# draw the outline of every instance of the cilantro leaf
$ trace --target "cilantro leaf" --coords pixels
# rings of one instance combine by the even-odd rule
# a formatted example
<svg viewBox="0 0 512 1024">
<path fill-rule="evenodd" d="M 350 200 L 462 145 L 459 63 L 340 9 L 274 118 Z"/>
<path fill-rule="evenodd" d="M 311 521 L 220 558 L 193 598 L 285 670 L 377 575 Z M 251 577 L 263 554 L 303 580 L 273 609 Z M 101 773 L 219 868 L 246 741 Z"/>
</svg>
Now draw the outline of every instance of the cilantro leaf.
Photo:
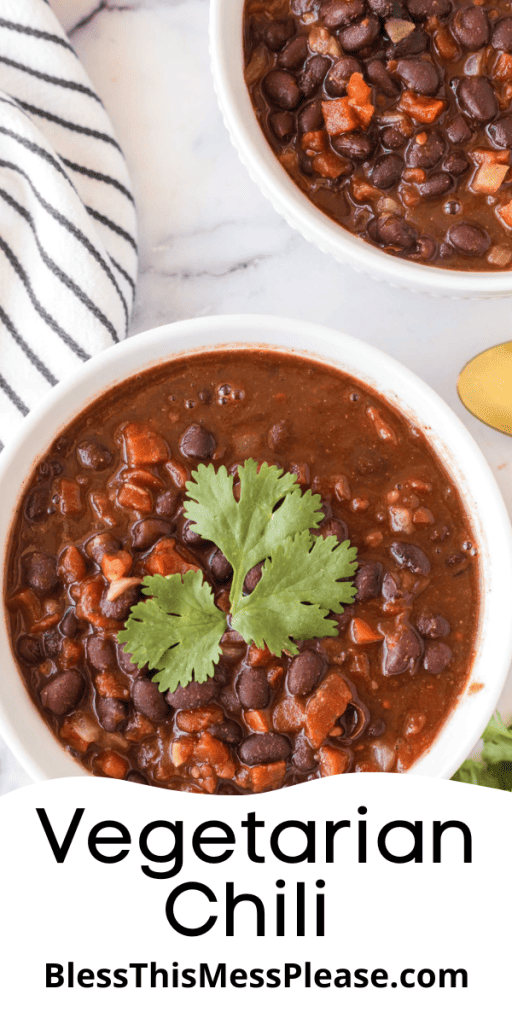
<svg viewBox="0 0 512 1024">
<path fill-rule="evenodd" d="M 453 781 L 463 782 L 482 786 L 490 788 L 500 788 L 498 780 L 487 769 L 484 764 L 468 759 L 462 765 L 458 770 L 453 777 Z"/>
<path fill-rule="evenodd" d="M 465 782 L 505 791 L 512 792 L 512 727 L 507 728 L 497 711 L 483 733 L 482 763 L 467 759 L 453 777 L 454 781 Z"/>
<path fill-rule="evenodd" d="M 512 762 L 512 730 L 507 728 L 504 724 L 500 715 L 497 713 L 491 720 L 483 734 L 483 759 L 490 764 L 497 764 L 503 761 Z"/>
<path fill-rule="evenodd" d="M 237 502 L 233 489 L 233 479 L 222 465 L 216 473 L 213 465 L 199 465 L 187 487 L 188 501 L 184 502 L 185 511 L 194 523 L 196 532 L 217 545 L 233 567 L 233 580 L 231 590 L 231 605 L 235 611 L 241 599 L 244 579 L 249 570 L 267 557 L 289 537 L 318 525 L 323 517 L 320 496 L 309 491 L 303 494 L 295 476 L 265 462 L 260 468 L 254 460 L 249 459 L 239 468 L 240 496 Z"/>
<path fill-rule="evenodd" d="M 177 574 L 165 577 L 157 575 L 145 577 L 143 581 L 143 593 L 151 599 L 133 605 L 125 627 L 118 635 L 119 642 L 124 643 L 138 667 L 146 665 L 157 671 L 154 677 L 161 691 L 175 691 L 179 685 L 186 686 L 193 678 L 199 683 L 205 682 L 213 673 L 221 653 L 220 640 L 226 628 L 225 614 L 216 607 L 210 585 L 204 581 L 201 573 L 190 570 L 183 575 Z"/>
<path fill-rule="evenodd" d="M 309 531 L 304 531 L 293 537 L 288 537 L 283 545 L 274 550 L 270 559 L 265 562 L 261 579 L 254 591 L 240 602 L 231 619 L 232 627 L 238 631 L 248 643 L 253 642 L 260 648 L 266 644 L 273 653 L 279 655 L 284 651 L 297 654 L 296 641 L 317 637 L 333 636 L 337 634 L 337 623 L 327 618 L 329 612 L 343 612 L 343 605 L 352 603 L 357 590 L 346 578 L 354 575 L 356 550 L 346 541 L 339 545 L 334 536 L 324 538 L 320 536 L 313 538 Z"/>
</svg>

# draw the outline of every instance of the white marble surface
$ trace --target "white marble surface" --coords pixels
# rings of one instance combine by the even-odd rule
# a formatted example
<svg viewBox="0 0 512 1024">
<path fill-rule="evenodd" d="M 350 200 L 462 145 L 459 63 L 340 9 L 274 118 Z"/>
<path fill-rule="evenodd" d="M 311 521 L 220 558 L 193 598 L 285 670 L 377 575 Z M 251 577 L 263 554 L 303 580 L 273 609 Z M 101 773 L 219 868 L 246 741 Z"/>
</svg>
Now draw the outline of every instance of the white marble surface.
<svg viewBox="0 0 512 1024">
<path fill-rule="evenodd" d="M 430 383 L 460 415 L 487 456 L 512 513 L 512 441 L 475 422 L 461 407 L 454 388 L 458 372 L 467 359 L 482 348 L 512 337 L 512 300 L 458 302 L 395 291 L 342 267 L 304 241 L 276 214 L 249 179 L 232 148 L 218 112 L 210 78 L 207 34 L 208 0 L 126 0 L 96 3 L 87 0 L 51 0 L 109 111 L 130 166 L 139 213 L 140 245 L 140 276 L 131 334 L 177 319 L 226 312 L 261 312 L 290 315 L 341 328 L 385 349 Z M 0 741 L 0 794 L 28 781 Z M 500 704 L 503 711 L 512 714 L 512 676 Z"/>
</svg>

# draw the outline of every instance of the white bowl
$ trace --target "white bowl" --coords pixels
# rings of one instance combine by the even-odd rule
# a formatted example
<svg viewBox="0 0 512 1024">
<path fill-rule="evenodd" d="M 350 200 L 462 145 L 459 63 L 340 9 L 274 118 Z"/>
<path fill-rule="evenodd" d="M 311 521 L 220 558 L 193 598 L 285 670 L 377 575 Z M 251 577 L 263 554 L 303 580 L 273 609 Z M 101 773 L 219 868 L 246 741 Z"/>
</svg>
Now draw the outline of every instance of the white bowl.
<svg viewBox="0 0 512 1024">
<path fill-rule="evenodd" d="M 133 338 L 93 358 L 72 377 L 57 386 L 38 408 L 29 414 L 16 441 L 4 452 L 0 461 L 0 558 L 5 571 L 9 533 L 13 516 L 34 464 L 41 459 L 57 435 L 89 404 L 111 386 L 154 365 L 190 351 L 211 351 L 214 346 L 284 348 L 340 368 L 389 399 L 426 434 L 462 496 L 480 553 L 481 577 L 481 608 L 474 664 L 463 694 L 430 749 L 412 768 L 411 773 L 449 778 L 472 749 L 497 704 L 512 654 L 510 619 L 512 580 L 512 532 L 503 500 L 489 468 L 475 442 L 453 412 L 426 384 L 383 352 L 333 329 L 275 317 L 235 315 L 196 319 L 161 327 Z M 33 704 L 21 678 L 11 650 L 5 615 L 0 622 L 0 729 L 12 751 L 31 776 L 37 780 L 84 774 L 84 769 L 63 750 Z"/>
<path fill-rule="evenodd" d="M 356 270 L 396 287 L 404 287 L 410 290 L 455 298 L 487 298 L 512 296 L 512 271 L 492 272 L 454 271 L 425 266 L 390 255 L 357 237 L 338 225 L 312 203 L 301 191 L 281 165 L 264 136 L 254 112 L 244 78 L 242 27 L 244 0 L 210 0 L 210 53 L 215 87 L 220 108 L 231 139 L 252 179 L 290 225 L 322 250 Z"/>
</svg>

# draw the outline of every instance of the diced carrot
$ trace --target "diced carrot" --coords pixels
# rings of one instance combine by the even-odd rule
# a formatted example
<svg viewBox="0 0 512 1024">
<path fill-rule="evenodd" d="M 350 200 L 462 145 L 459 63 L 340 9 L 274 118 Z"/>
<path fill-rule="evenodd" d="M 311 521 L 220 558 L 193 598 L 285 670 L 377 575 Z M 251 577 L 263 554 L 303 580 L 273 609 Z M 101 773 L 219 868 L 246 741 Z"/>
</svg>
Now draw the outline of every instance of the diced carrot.
<svg viewBox="0 0 512 1024">
<path fill-rule="evenodd" d="M 353 618 L 351 624 L 351 634 L 353 642 L 357 644 L 369 644 L 383 641 L 383 636 L 375 630 L 364 620 L 360 618 Z"/>
<path fill-rule="evenodd" d="M 104 671 L 97 675 L 94 682 L 95 688 L 98 694 L 103 697 L 108 697 L 126 701 L 129 697 L 129 688 L 126 682 L 121 677 L 110 671 Z"/>
<path fill-rule="evenodd" d="M 9 609 L 21 611 L 25 626 L 38 619 L 41 613 L 41 605 L 39 600 L 33 591 L 27 587 L 17 592 L 9 599 L 8 603 Z"/>
<path fill-rule="evenodd" d="M 347 477 L 344 475 L 340 475 L 332 478 L 334 486 L 334 494 L 339 501 L 351 498 L 351 489 Z"/>
<path fill-rule="evenodd" d="M 32 634 L 37 634 L 45 632 L 50 629 L 58 623 L 60 619 L 60 615 L 58 611 L 45 616 L 31 625 L 28 631 Z"/>
<path fill-rule="evenodd" d="M 326 178 L 335 179 L 346 172 L 347 164 L 346 160 L 332 152 L 326 153 L 315 156 L 312 162 L 314 171 L 321 176 Z"/>
<path fill-rule="evenodd" d="M 69 545 L 60 556 L 59 563 L 59 573 L 68 584 L 75 582 L 79 582 L 85 578 L 87 571 L 85 560 L 80 551 L 73 545 Z"/>
<path fill-rule="evenodd" d="M 76 666 L 82 661 L 83 655 L 83 649 L 80 643 L 70 638 L 63 638 L 59 655 L 59 666 L 63 669 L 67 669 Z"/>
<path fill-rule="evenodd" d="M 319 753 L 320 773 L 323 777 L 346 773 L 350 760 L 350 756 L 347 750 L 340 748 L 326 745 L 321 748 Z"/>
<path fill-rule="evenodd" d="M 214 770 L 210 766 L 203 765 L 193 767 L 190 771 L 191 776 L 195 779 L 201 791 L 211 794 L 215 792 L 217 785 L 217 777 Z"/>
<path fill-rule="evenodd" d="M 290 472 L 297 477 L 297 482 L 302 486 L 308 485 L 310 481 L 310 473 L 308 465 L 305 463 L 290 463 Z"/>
<path fill-rule="evenodd" d="M 131 554 L 123 549 L 113 554 L 104 554 L 101 565 L 104 576 L 111 582 L 127 576 L 133 564 L 133 558 Z"/>
<path fill-rule="evenodd" d="M 187 483 L 191 478 L 190 471 L 175 459 L 172 458 L 167 460 L 165 467 L 177 489 L 181 491 L 185 489 Z"/>
<path fill-rule="evenodd" d="M 134 484 L 141 487 L 156 491 L 163 489 L 164 485 L 161 479 L 153 473 L 146 469 L 137 469 L 125 471 L 121 474 L 123 481 Z"/>
<path fill-rule="evenodd" d="M 351 691 L 343 676 L 336 670 L 329 670 L 326 676 L 308 700 L 306 706 L 305 732 L 311 743 L 315 748 L 319 748 L 346 708 L 352 697 Z"/>
<path fill-rule="evenodd" d="M 137 468 L 150 464 L 157 464 L 165 462 L 168 457 L 168 447 L 163 437 L 152 430 L 146 423 L 130 423 L 125 426 L 123 433 L 126 460 L 131 468 Z"/>
<path fill-rule="evenodd" d="M 376 187 L 365 181 L 354 177 L 352 178 L 351 187 L 355 200 L 359 202 L 378 197 L 382 194 Z"/>
<path fill-rule="evenodd" d="M 473 191 L 489 194 L 493 194 L 499 190 L 509 170 L 509 164 L 510 150 L 499 151 L 482 149 L 473 151 L 471 155 L 479 165 L 473 178 L 471 184 Z"/>
<path fill-rule="evenodd" d="M 96 742 L 100 735 L 100 728 L 97 722 L 94 721 L 91 716 L 80 710 L 78 710 L 67 716 L 61 727 L 59 735 L 69 746 L 81 753 L 85 753 L 91 743 Z"/>
<path fill-rule="evenodd" d="M 230 754 L 229 747 L 224 743 L 213 736 L 209 733 L 205 732 L 200 737 L 195 746 L 194 756 L 197 761 L 209 764 L 216 769 L 218 765 L 222 765 L 230 760 Z"/>
<path fill-rule="evenodd" d="M 275 706 L 273 714 L 273 727 L 278 732 L 298 732 L 303 726 L 305 714 L 305 707 L 304 702 L 295 696 L 286 696 Z"/>
<path fill-rule="evenodd" d="M 512 227 L 512 199 L 506 204 L 500 206 L 497 211 L 500 217 L 507 227 Z"/>
<path fill-rule="evenodd" d="M 276 688 L 284 677 L 284 666 L 274 666 L 269 669 L 267 673 L 267 680 L 269 684 L 272 688 Z"/>
<path fill-rule="evenodd" d="M 111 620 L 100 611 L 100 602 L 103 594 L 104 586 L 104 581 L 102 577 L 98 575 L 91 579 L 87 579 L 78 585 L 79 593 L 77 600 L 76 613 L 78 617 L 87 621 L 100 628 L 108 628 L 111 624 Z"/>
<path fill-rule="evenodd" d="M 337 99 L 322 101 L 322 109 L 327 131 L 331 136 L 337 136 L 344 133 L 352 131 L 358 127 L 358 122 L 355 111 L 352 108 L 348 96 L 344 96 Z"/>
<path fill-rule="evenodd" d="M 244 719 L 249 729 L 254 732 L 264 733 L 269 732 L 270 727 L 270 723 L 268 711 L 264 710 L 246 710 L 244 713 Z"/>
<path fill-rule="evenodd" d="M 145 570 L 148 575 L 161 575 L 166 576 L 178 573 L 183 574 L 190 570 L 198 571 L 199 567 L 197 565 L 185 560 L 176 549 L 176 543 L 174 539 L 170 538 L 164 538 L 156 544 L 152 552 L 147 558 L 145 562 Z"/>
<path fill-rule="evenodd" d="M 248 661 L 251 666 L 258 666 L 263 667 L 268 666 L 274 657 L 266 645 L 262 648 L 259 648 L 252 644 L 249 649 L 248 656 Z"/>
<path fill-rule="evenodd" d="M 117 499 L 118 503 L 121 507 L 131 509 L 146 514 L 152 511 L 153 501 L 149 491 L 136 485 L 129 483 L 122 486 L 117 495 Z"/>
<path fill-rule="evenodd" d="M 434 43 L 441 58 L 446 61 L 451 62 L 455 60 L 459 52 L 458 47 L 453 37 L 447 28 L 439 28 L 434 35 Z"/>
<path fill-rule="evenodd" d="M 301 148 L 310 155 L 326 152 L 328 139 L 326 132 L 322 130 L 317 131 L 312 131 L 304 133 L 301 138 Z"/>
<path fill-rule="evenodd" d="M 119 754 L 112 750 L 106 750 L 96 757 L 94 762 L 95 766 L 100 768 L 108 777 L 114 778 L 120 780 L 125 778 L 129 768 L 129 762 Z"/>
<path fill-rule="evenodd" d="M 493 78 L 499 81 L 512 81 L 512 54 L 502 52 L 498 58 L 493 70 Z"/>
<path fill-rule="evenodd" d="M 433 515 L 431 511 L 423 507 L 419 507 L 413 514 L 413 522 L 418 525 L 429 525 L 433 524 L 435 520 Z"/>
<path fill-rule="evenodd" d="M 187 735 L 179 738 L 172 743 L 171 752 L 171 758 L 175 767 L 179 767 L 191 759 L 194 753 L 196 741 Z"/>
<path fill-rule="evenodd" d="M 99 519 L 107 525 L 112 526 L 116 525 L 117 521 L 114 515 L 112 514 L 113 510 L 109 497 L 105 492 L 94 492 L 89 495 L 89 500 L 95 518 Z"/>
<path fill-rule="evenodd" d="M 268 764 L 255 766 L 249 769 L 250 783 L 253 792 L 258 793 L 268 789 L 275 789 L 279 787 L 284 779 L 286 772 L 286 763 L 284 760 Z"/>
<path fill-rule="evenodd" d="M 181 731 L 188 733 L 196 733 L 205 730 L 212 724 L 222 722 L 223 718 L 223 714 L 221 709 L 213 704 L 202 708 L 191 710 L 181 710 L 176 713 L 176 724 Z"/>
<path fill-rule="evenodd" d="M 419 123 L 430 124 L 434 123 L 440 116 L 446 107 L 446 102 L 443 100 L 421 95 L 409 90 L 404 90 L 397 106 Z"/>
<path fill-rule="evenodd" d="M 130 720 L 124 729 L 124 737 L 131 743 L 140 743 L 141 740 L 155 732 L 155 725 L 141 713 L 136 712 Z"/>
<path fill-rule="evenodd" d="M 372 89 L 364 80 L 363 76 L 358 72 L 354 72 L 350 78 L 347 87 L 347 94 L 349 102 L 360 125 L 364 128 L 368 128 L 372 120 L 375 110 L 375 106 L 371 103 Z"/>
<path fill-rule="evenodd" d="M 83 509 L 79 484 L 75 481 L 64 478 L 60 478 L 57 485 L 57 491 L 59 498 L 60 510 L 63 515 L 73 517 L 79 515 Z"/>
</svg>

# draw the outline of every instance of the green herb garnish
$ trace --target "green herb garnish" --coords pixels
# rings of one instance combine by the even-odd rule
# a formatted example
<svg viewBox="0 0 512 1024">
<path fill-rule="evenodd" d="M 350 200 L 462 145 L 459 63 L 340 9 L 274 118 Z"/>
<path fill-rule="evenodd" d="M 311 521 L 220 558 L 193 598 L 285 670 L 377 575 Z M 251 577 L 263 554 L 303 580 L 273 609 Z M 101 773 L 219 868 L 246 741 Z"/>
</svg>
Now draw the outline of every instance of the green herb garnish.
<svg viewBox="0 0 512 1024">
<path fill-rule="evenodd" d="M 482 761 L 466 760 L 453 777 L 454 781 L 464 782 L 501 790 L 512 792 L 512 727 L 506 727 L 500 716 L 497 712 L 484 732 L 483 737 Z"/>
<path fill-rule="evenodd" d="M 199 535 L 217 545 L 233 568 L 230 601 L 229 627 L 240 633 L 246 643 L 269 648 L 274 654 L 297 653 L 297 641 L 336 635 L 336 623 L 327 616 L 332 612 L 342 612 L 344 605 L 353 603 L 356 589 L 349 581 L 356 572 L 356 550 L 347 540 L 339 545 L 335 537 L 312 536 L 310 529 L 317 527 L 323 518 L 320 495 L 301 491 L 296 476 L 264 463 L 260 468 L 252 459 L 239 468 L 240 494 L 236 500 L 233 479 L 222 466 L 216 473 L 213 465 L 199 465 L 187 487 L 185 510 Z M 186 686 L 193 679 L 201 683 L 211 676 L 222 652 L 220 641 L 227 627 L 227 616 L 215 606 L 213 591 L 200 572 L 190 571 L 182 575 L 144 577 L 143 586 L 144 600 L 133 606 L 124 630 L 117 637 L 139 667 L 149 665 L 162 692 Z M 244 580 L 250 569 L 263 562 L 262 577 L 251 594 L 243 596 Z"/>
</svg>

